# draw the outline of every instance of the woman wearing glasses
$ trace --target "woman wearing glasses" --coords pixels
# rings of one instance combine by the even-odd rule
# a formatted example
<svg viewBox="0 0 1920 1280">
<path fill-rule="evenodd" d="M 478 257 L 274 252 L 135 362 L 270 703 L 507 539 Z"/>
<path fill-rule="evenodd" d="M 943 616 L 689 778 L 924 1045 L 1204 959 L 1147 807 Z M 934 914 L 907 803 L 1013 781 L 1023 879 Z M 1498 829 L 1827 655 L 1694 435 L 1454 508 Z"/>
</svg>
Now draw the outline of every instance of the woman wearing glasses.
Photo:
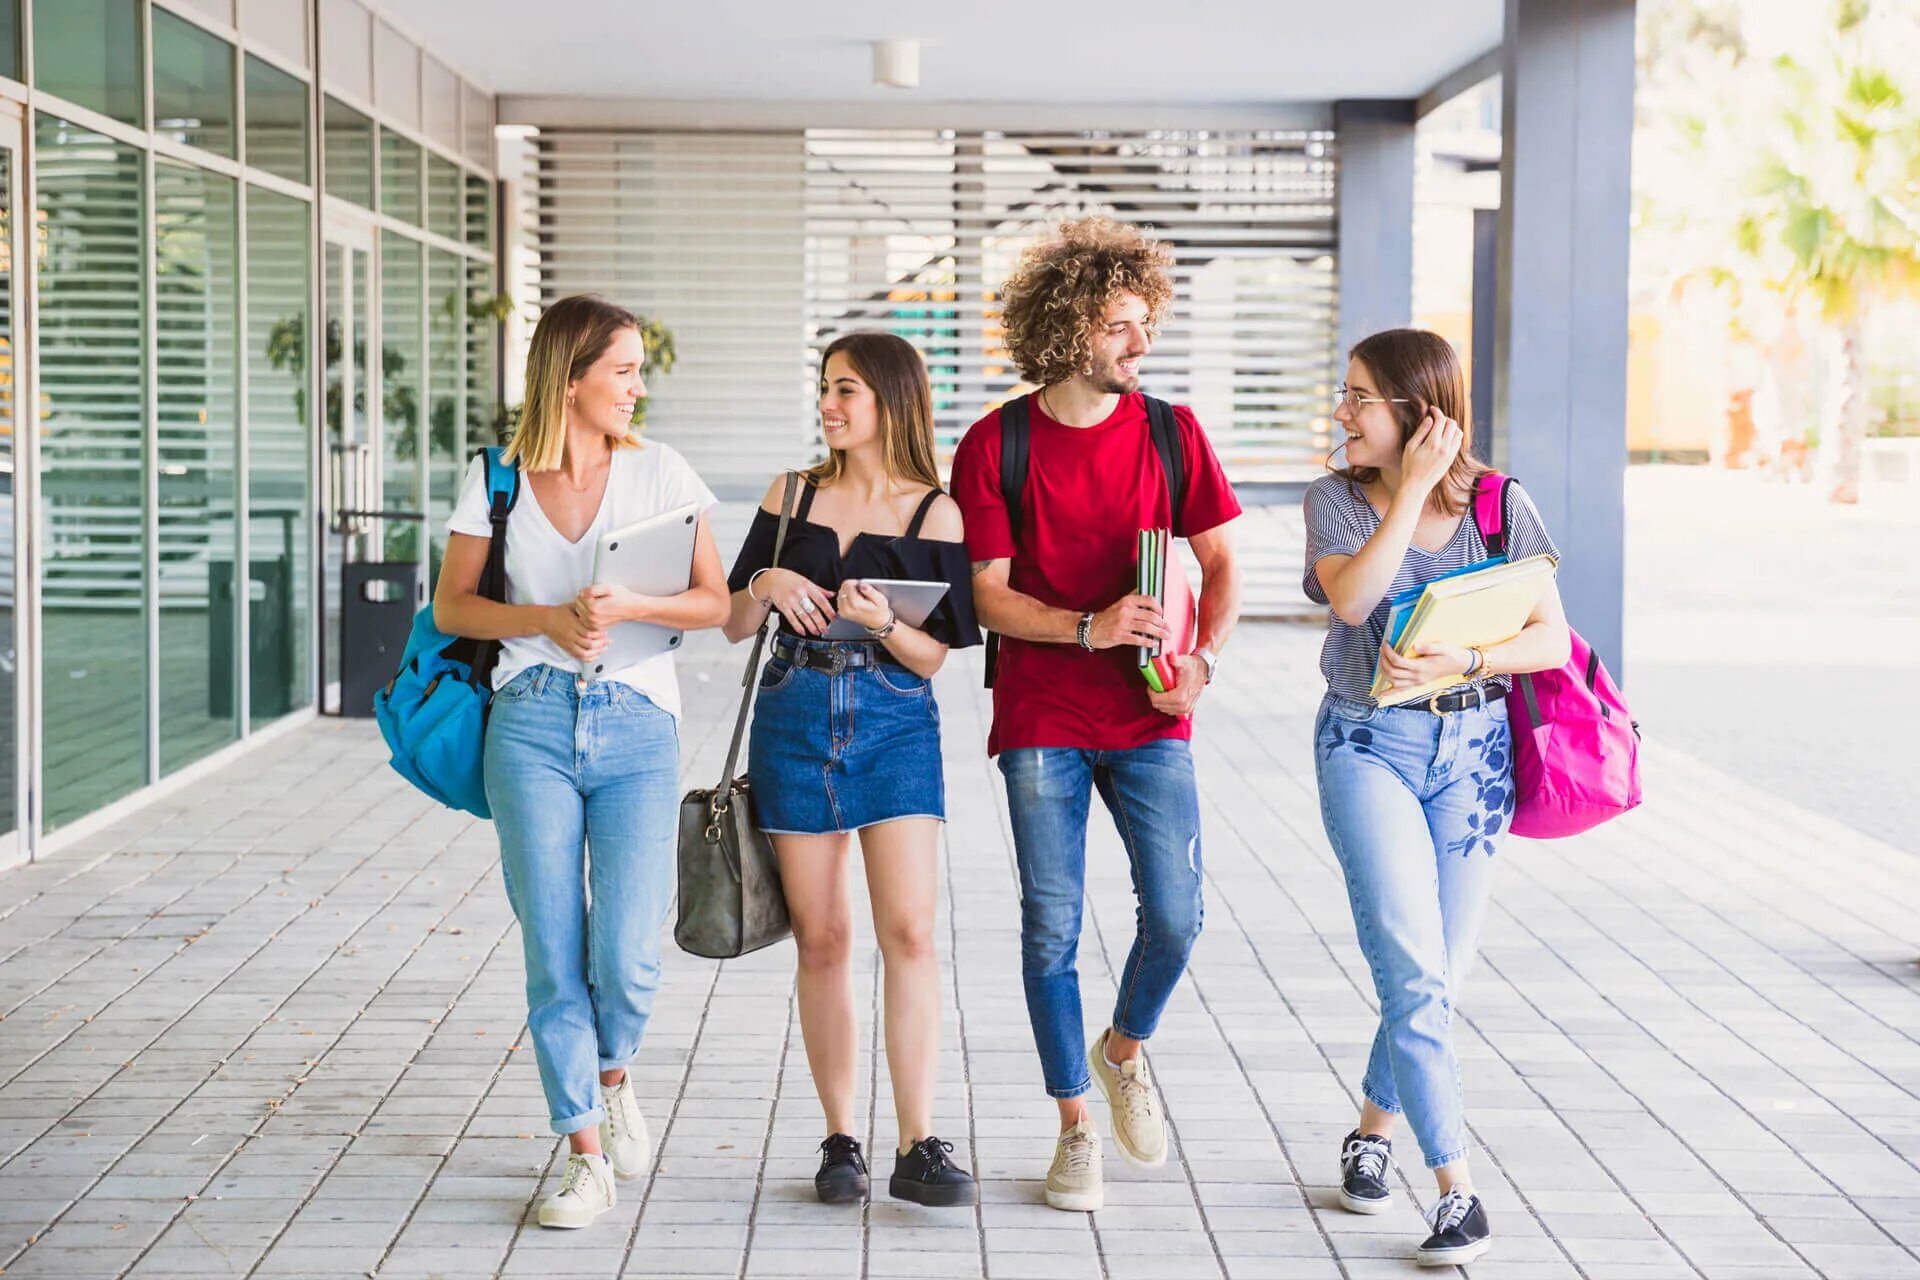
<svg viewBox="0 0 1920 1280">
<path fill-rule="evenodd" d="M 1389 598 L 1489 557 L 1470 510 L 1475 483 L 1487 470 L 1469 451 L 1471 417 L 1462 369 L 1448 341 L 1424 330 L 1397 329 L 1376 334 L 1355 345 L 1334 418 L 1345 430 L 1345 465 L 1311 484 L 1306 499 L 1306 594 L 1332 609 L 1320 666 L 1329 686 L 1313 728 L 1316 770 L 1325 830 L 1344 873 L 1360 945 L 1375 981 L 1381 1016 L 1364 1078 L 1359 1123 L 1342 1144 L 1340 1202 L 1353 1213 L 1379 1213 L 1391 1204 L 1387 1172 L 1392 1131 L 1403 1112 L 1441 1191 L 1417 1259 L 1422 1265 L 1457 1265 L 1476 1259 L 1492 1245 L 1487 1217 L 1472 1187 L 1451 1016 L 1474 956 L 1497 847 L 1513 806 L 1506 697 L 1510 675 L 1558 667 L 1567 660 L 1570 638 L 1557 592 L 1551 585 L 1519 636 L 1481 650 L 1435 645 L 1403 658 L 1384 644 Z M 1558 553 L 1530 499 L 1515 484 L 1508 513 L 1510 558 Z M 1446 677 L 1456 682 L 1437 696 L 1395 701 L 1398 695 Z M 1371 694 L 1376 663 L 1383 664 L 1391 685 L 1378 701 Z"/>
</svg>

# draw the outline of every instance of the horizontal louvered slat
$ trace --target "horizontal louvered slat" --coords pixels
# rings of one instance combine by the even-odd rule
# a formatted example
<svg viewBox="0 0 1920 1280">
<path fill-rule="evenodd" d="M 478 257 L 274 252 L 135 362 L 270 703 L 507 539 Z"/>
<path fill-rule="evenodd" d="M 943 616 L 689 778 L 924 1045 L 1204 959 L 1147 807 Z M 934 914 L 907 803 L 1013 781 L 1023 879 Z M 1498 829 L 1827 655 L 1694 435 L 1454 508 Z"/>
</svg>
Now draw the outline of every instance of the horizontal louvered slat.
<svg viewBox="0 0 1920 1280">
<path fill-rule="evenodd" d="M 1026 245 L 1061 218 L 1099 212 L 1146 224 L 1175 250 L 1175 307 L 1148 364 L 1147 389 L 1192 404 L 1236 480 L 1311 476 L 1326 451 L 1336 312 L 1334 136 L 1326 131 L 1032 132 L 867 129 L 779 132 L 544 130 L 534 155 L 535 197 L 525 246 L 538 265 L 542 305 L 574 291 L 595 290 L 667 323 L 676 334 L 680 363 L 651 387 L 650 430 L 681 448 L 714 485 L 746 489 L 819 448 L 812 404 L 817 352 L 836 335 L 857 328 L 887 328 L 922 347 L 936 386 L 936 427 L 944 454 L 980 412 L 1016 389 L 1010 360 L 998 344 L 996 291 Z"/>
</svg>

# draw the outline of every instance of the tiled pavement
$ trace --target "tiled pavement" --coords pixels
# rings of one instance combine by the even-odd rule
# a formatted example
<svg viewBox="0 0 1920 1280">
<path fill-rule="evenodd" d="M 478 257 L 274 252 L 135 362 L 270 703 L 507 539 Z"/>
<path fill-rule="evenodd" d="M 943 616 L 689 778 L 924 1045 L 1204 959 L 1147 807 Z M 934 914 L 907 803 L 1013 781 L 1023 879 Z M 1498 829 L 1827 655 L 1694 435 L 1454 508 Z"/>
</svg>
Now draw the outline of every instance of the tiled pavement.
<svg viewBox="0 0 1920 1280">
<path fill-rule="evenodd" d="M 1359 1219 L 1332 1208 L 1328 1183 L 1372 1027 L 1372 998 L 1317 813 L 1305 740 L 1314 697 L 1310 629 L 1245 627 L 1199 720 L 1209 923 L 1153 1050 L 1176 1140 L 1176 1159 L 1149 1175 L 1109 1159 L 1108 1209 L 1092 1216 L 1052 1213 L 1039 1200 L 1052 1134 L 1019 992 L 1015 882 L 997 775 L 984 758 L 976 650 L 941 677 L 951 811 L 942 940 L 949 966 L 939 1129 L 984 1179 L 978 1211 L 925 1211 L 879 1198 L 864 1210 L 819 1207 L 809 1188 L 820 1124 L 792 1011 L 790 947 L 720 966 L 670 951 L 658 1012 L 635 1073 L 662 1152 L 657 1172 L 590 1231 L 553 1234 L 527 1224 L 527 1208 L 557 1164 L 522 1023 L 521 964 L 488 826 L 430 807 L 387 770 L 370 725 L 324 721 L 260 748 L 241 763 L 0 884 L 0 1265 L 15 1277 L 975 1276 L 1354 1280 L 1409 1273 L 1428 1181 L 1403 1141 L 1411 1178 L 1391 1215 Z M 1916 861 L 1660 746 L 1654 735 L 1646 809 L 1587 839 L 1509 846 L 1459 1033 L 1481 1183 L 1500 1236 L 1473 1276 L 1519 1280 L 1920 1276 L 1920 883 Z M 1129 938 L 1130 890 L 1116 837 L 1097 819 L 1083 979 L 1096 1021 Z M 686 744 L 690 779 L 718 773 L 720 716 L 741 655 L 703 637 L 682 666 L 695 711 Z M 884 1063 L 869 1053 L 868 1089 L 882 1147 L 892 1138 Z M 878 993 L 870 944 L 858 982 Z"/>
</svg>

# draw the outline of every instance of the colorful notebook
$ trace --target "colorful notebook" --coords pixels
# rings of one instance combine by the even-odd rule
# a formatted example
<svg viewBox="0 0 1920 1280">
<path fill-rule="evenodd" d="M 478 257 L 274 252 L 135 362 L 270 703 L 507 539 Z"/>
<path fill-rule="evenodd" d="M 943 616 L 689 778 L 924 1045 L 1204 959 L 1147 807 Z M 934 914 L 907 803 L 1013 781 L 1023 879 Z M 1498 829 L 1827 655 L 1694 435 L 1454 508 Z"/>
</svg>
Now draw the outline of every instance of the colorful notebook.
<svg viewBox="0 0 1920 1280">
<path fill-rule="evenodd" d="M 1405 593 L 1391 601 L 1387 633 L 1395 651 L 1406 656 L 1420 645 L 1487 646 L 1509 640 L 1523 629 L 1557 568 L 1552 557 L 1540 555 L 1509 563 L 1502 560 L 1483 562 L 1423 585 L 1409 602 Z M 1420 687 L 1394 693 L 1396 705 L 1460 684 L 1458 676 L 1449 676 Z M 1387 682 L 1381 666 L 1377 662 L 1371 695 L 1377 700 L 1387 693 Z"/>
<path fill-rule="evenodd" d="M 1196 642 L 1198 608 L 1184 569 L 1173 546 L 1170 529 L 1141 529 L 1137 536 L 1136 559 L 1136 592 L 1157 600 L 1173 634 L 1169 643 L 1137 647 L 1137 660 L 1147 684 L 1154 692 L 1165 692 L 1178 682 L 1173 656 L 1191 652 Z"/>
</svg>

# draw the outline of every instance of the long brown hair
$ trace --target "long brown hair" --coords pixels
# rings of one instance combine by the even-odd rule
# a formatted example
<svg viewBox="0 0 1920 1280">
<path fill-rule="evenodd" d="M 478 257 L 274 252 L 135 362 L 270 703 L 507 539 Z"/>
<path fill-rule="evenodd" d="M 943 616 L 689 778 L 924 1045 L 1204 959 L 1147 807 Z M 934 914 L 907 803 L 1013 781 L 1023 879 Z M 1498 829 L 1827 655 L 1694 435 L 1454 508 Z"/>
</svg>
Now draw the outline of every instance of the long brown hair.
<svg viewBox="0 0 1920 1280">
<path fill-rule="evenodd" d="M 1441 483 L 1436 486 L 1430 499 L 1440 511 L 1457 516 L 1466 512 L 1478 476 L 1491 469 L 1472 455 L 1472 414 L 1466 378 L 1455 349 L 1447 339 L 1430 331 L 1410 327 L 1380 331 L 1361 340 L 1349 351 L 1350 359 L 1363 365 L 1375 381 L 1374 391 L 1383 398 L 1407 401 L 1387 405 L 1400 427 L 1403 448 L 1420 426 L 1431 406 L 1459 424 L 1463 434 L 1460 452 Z M 1343 467 L 1334 472 L 1344 476 L 1351 490 L 1375 483 L 1380 476 L 1377 467 Z"/>
<path fill-rule="evenodd" d="M 585 376 L 622 329 L 639 329 L 637 318 L 630 312 L 593 294 L 578 294 L 558 300 L 542 314 L 532 335 L 526 366 L 526 394 L 519 421 L 503 456 L 508 462 L 517 461 L 531 473 L 559 468 L 566 444 L 565 407 L 569 383 Z M 616 447 L 637 447 L 642 443 L 637 434 L 613 442 Z"/>
<path fill-rule="evenodd" d="M 919 351 L 910 343 L 894 334 L 874 331 L 856 331 L 837 338 L 822 353 L 820 367 L 823 384 L 828 361 L 837 353 L 845 355 L 855 374 L 873 390 L 877 402 L 882 458 L 887 476 L 940 487 L 935 451 L 931 386 L 925 363 Z M 829 486 L 841 478 L 845 468 L 845 451 L 830 448 L 828 457 L 805 473 L 819 486 Z"/>
</svg>

